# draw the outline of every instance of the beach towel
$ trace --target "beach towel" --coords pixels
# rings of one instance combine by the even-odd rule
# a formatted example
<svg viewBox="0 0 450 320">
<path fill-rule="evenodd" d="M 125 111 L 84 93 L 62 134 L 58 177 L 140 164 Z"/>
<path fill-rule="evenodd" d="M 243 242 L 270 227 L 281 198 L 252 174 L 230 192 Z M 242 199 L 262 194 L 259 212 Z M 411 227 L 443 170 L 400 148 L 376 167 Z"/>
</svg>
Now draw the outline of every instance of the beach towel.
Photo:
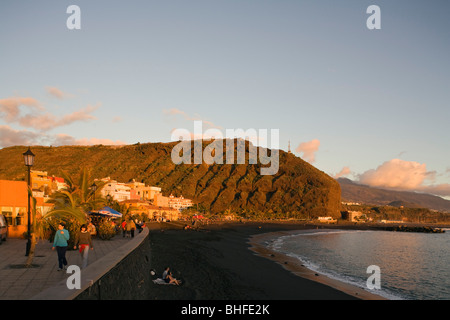
<svg viewBox="0 0 450 320">
<path fill-rule="evenodd" d="M 162 278 L 158 278 L 152 281 L 156 284 L 167 285 L 175 285 L 175 283 L 169 283 L 165 282 Z"/>
</svg>

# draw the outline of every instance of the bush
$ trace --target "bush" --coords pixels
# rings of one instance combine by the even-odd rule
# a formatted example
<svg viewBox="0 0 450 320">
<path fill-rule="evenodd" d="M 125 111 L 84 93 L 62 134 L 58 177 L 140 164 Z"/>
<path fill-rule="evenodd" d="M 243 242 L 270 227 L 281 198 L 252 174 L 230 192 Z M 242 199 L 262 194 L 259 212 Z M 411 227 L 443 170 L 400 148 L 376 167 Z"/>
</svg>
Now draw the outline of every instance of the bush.
<svg viewBox="0 0 450 320">
<path fill-rule="evenodd" d="M 102 220 L 97 227 L 97 230 L 99 238 L 103 240 L 109 240 L 115 236 L 116 234 L 116 229 L 112 222 L 107 220 Z"/>
</svg>

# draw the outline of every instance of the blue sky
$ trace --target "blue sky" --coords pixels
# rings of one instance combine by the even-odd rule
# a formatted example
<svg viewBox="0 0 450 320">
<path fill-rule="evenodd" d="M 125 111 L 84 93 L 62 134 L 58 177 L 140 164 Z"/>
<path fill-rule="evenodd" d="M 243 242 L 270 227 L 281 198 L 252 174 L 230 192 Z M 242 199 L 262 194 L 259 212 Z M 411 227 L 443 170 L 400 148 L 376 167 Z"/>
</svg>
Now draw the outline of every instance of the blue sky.
<svg viewBox="0 0 450 320">
<path fill-rule="evenodd" d="M 348 0 L 342 1 L 259 0 L 89 1 L 41 1 L 3 0 L 0 5 L 0 148 L 12 145 L 169 142 L 172 128 L 193 129 L 193 119 L 203 120 L 222 130 L 235 128 L 280 129 L 280 148 L 286 150 L 290 139 L 292 151 L 328 174 L 345 176 L 368 184 L 410 190 L 428 191 L 450 196 L 450 149 L 448 120 L 450 116 L 450 26 L 448 1 L 377 1 Z M 367 7 L 374 4 L 381 8 L 381 30 L 370 30 L 366 27 Z M 68 30 L 66 8 L 74 3 L 81 8 L 81 30 Z"/>
</svg>

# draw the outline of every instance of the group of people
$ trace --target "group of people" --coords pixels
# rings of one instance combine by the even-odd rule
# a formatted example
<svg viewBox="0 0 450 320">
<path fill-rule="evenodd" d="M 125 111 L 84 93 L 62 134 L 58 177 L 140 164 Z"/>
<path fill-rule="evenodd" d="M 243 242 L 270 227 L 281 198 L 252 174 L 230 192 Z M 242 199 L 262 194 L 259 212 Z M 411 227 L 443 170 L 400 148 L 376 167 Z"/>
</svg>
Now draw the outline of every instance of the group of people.
<svg viewBox="0 0 450 320">
<path fill-rule="evenodd" d="M 66 253 L 68 246 L 68 242 L 70 238 L 69 230 L 65 229 L 65 225 L 62 221 L 58 226 L 58 229 L 56 233 L 54 238 L 52 250 L 56 250 L 58 258 L 58 271 L 60 271 L 67 268 L 68 263 L 66 257 Z M 88 263 L 89 250 L 93 250 L 91 234 L 88 230 L 88 226 L 84 223 L 80 228 L 80 230 L 75 236 L 74 250 L 79 249 L 82 261 L 82 268 L 86 267 Z"/>
<path fill-rule="evenodd" d="M 133 238 L 136 229 L 140 232 L 138 233 L 142 232 L 142 228 L 145 227 L 145 224 L 141 222 L 136 222 L 131 219 L 127 220 L 124 220 L 121 225 L 122 233 L 123 237 Z"/>
<path fill-rule="evenodd" d="M 52 250 L 57 250 L 58 262 L 58 271 L 67 269 L 68 263 L 66 257 L 66 253 L 70 236 L 69 231 L 65 227 L 65 223 L 61 222 L 58 226 L 58 229 L 55 235 Z M 82 261 L 81 268 L 86 268 L 88 263 L 89 250 L 93 250 L 92 239 L 91 234 L 92 230 L 89 230 L 87 225 L 83 224 L 80 228 L 80 230 L 75 237 L 74 250 L 79 249 Z M 121 226 L 123 230 L 123 236 L 134 237 L 134 229 L 144 227 L 140 224 L 136 224 L 132 219 L 123 222 Z M 166 267 L 163 272 L 162 278 L 166 283 L 171 284 L 180 285 L 181 281 L 173 277 L 169 267 Z"/>
<path fill-rule="evenodd" d="M 82 262 L 81 264 L 81 268 L 85 268 L 88 263 L 89 251 L 93 249 L 92 239 L 96 234 L 96 228 L 91 222 L 88 224 L 83 224 L 80 228 L 79 232 L 75 235 L 74 250 L 79 250 Z M 66 253 L 70 236 L 69 232 L 66 228 L 64 221 L 59 224 L 54 238 L 52 250 L 56 250 L 58 258 L 58 271 L 60 271 L 67 268 L 68 262 L 67 264 Z M 122 222 L 121 226 L 123 233 L 123 237 L 127 237 L 134 238 L 136 228 L 140 233 L 145 224 L 139 222 L 135 222 L 131 219 Z"/>
</svg>

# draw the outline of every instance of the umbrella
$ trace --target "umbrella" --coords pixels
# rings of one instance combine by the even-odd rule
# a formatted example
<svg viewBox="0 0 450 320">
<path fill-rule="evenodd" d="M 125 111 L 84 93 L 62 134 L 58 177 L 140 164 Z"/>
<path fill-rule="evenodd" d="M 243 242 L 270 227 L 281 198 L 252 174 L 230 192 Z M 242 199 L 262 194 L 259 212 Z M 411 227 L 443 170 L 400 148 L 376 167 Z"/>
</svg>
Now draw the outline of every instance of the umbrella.
<svg viewBox="0 0 450 320">
<path fill-rule="evenodd" d="M 103 208 L 97 211 L 90 212 L 93 213 L 109 216 L 114 218 L 118 218 L 122 217 L 122 214 L 119 212 L 109 207 L 103 207 Z"/>
</svg>

